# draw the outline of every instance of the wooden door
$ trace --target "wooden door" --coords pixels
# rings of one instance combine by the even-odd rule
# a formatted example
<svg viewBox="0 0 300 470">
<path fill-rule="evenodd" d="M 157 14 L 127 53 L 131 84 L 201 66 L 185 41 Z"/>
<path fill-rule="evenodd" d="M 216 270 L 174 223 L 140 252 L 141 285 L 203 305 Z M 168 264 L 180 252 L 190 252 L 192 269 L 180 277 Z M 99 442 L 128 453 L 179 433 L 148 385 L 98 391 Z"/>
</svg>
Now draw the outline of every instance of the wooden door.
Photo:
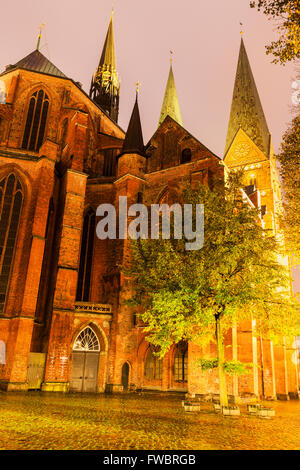
<svg viewBox="0 0 300 470">
<path fill-rule="evenodd" d="M 45 365 L 46 359 L 46 354 L 42 353 L 30 353 L 29 356 L 27 375 L 28 389 L 35 390 L 40 389 L 44 376 Z"/>
<path fill-rule="evenodd" d="M 99 357 L 99 353 L 95 352 L 84 352 L 74 351 L 72 355 L 72 362 L 70 380 L 70 391 L 77 392 L 97 392 L 97 378 Z"/>
<path fill-rule="evenodd" d="M 83 378 L 83 392 L 88 392 L 92 393 L 97 391 L 97 378 L 99 358 L 99 353 L 95 352 L 86 352 L 85 355 L 84 380 Z"/>
<path fill-rule="evenodd" d="M 83 384 L 84 369 L 85 359 L 85 353 L 83 352 L 79 352 L 75 351 L 77 352 L 73 352 L 72 357 L 71 371 L 70 380 L 70 391 L 78 392 L 82 392 Z"/>
<path fill-rule="evenodd" d="M 123 390 L 128 390 L 129 374 L 129 367 L 128 363 L 124 363 L 123 367 L 122 368 L 122 380 Z"/>
</svg>

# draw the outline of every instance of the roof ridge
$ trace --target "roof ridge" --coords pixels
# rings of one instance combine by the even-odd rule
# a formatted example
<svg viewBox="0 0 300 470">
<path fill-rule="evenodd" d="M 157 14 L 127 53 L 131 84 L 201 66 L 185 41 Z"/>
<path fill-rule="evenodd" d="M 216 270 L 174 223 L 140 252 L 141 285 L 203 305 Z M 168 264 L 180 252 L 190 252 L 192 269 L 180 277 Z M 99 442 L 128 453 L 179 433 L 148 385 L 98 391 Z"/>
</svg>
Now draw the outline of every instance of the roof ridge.
<svg viewBox="0 0 300 470">
<path fill-rule="evenodd" d="M 37 49 L 36 49 L 30 53 L 26 56 L 14 64 L 8 67 L 5 71 L 10 71 L 14 69 L 21 68 L 38 72 L 44 73 L 58 77 L 69 78 L 57 67 L 43 54 Z"/>
</svg>

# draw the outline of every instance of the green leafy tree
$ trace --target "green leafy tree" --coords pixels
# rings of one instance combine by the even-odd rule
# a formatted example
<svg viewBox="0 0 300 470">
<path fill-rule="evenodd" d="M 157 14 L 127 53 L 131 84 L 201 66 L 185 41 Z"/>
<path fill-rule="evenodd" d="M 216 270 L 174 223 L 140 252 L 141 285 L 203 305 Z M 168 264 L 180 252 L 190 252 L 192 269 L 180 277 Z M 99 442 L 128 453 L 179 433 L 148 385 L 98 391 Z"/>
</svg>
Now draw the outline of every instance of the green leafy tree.
<svg viewBox="0 0 300 470">
<path fill-rule="evenodd" d="M 277 29 L 279 33 L 279 39 L 266 46 L 267 54 L 273 54 L 275 58 L 273 62 L 279 62 L 283 64 L 289 61 L 300 58 L 300 0 L 255 0 L 250 2 L 250 6 L 253 8 L 257 7 L 258 9 L 271 18 L 277 20 L 278 25 Z"/>
<path fill-rule="evenodd" d="M 149 334 L 147 339 L 160 350 L 159 354 L 162 358 L 171 345 L 180 341 L 193 341 L 203 345 L 214 339 L 217 344 L 217 362 L 203 358 L 202 364 L 203 368 L 218 367 L 220 393 L 220 400 L 223 407 L 228 405 L 226 381 L 226 371 L 232 373 L 241 371 L 241 364 L 226 363 L 224 348 L 224 332 L 242 319 L 251 319 L 253 314 L 261 328 L 260 333 L 269 334 L 273 340 L 277 334 L 291 335 L 296 331 L 297 320 L 287 287 L 283 287 L 288 281 L 285 271 L 277 264 L 276 242 L 272 236 L 267 236 L 259 223 L 259 215 L 257 210 L 249 205 L 241 190 L 241 173 L 230 173 L 227 185 L 216 183 L 213 191 L 202 185 L 196 191 L 186 187 L 180 197 L 180 203 L 205 204 L 205 234 L 204 245 L 201 250 L 187 251 L 185 247 L 186 239 L 176 240 L 145 240 L 141 239 L 132 241 L 132 255 L 131 266 L 125 270 L 132 280 L 133 296 L 130 301 L 131 305 L 139 306 L 144 311 L 139 315 L 145 325 L 145 329 Z"/>
<path fill-rule="evenodd" d="M 299 262 L 300 254 L 300 114 L 293 119 L 293 120 L 286 133 L 284 134 L 278 159 L 280 163 L 280 174 L 283 186 L 283 201 L 284 210 L 282 220 L 288 250 L 294 259 Z"/>
</svg>

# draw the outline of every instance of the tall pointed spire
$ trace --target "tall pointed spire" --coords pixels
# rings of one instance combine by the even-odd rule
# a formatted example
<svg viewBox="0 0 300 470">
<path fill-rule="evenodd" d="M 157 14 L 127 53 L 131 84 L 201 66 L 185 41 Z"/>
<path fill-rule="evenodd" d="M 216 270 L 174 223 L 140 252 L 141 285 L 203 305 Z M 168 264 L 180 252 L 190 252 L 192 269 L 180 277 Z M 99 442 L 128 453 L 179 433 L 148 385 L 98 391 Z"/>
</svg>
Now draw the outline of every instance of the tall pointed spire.
<svg viewBox="0 0 300 470">
<path fill-rule="evenodd" d="M 144 144 L 141 123 L 139 110 L 138 103 L 138 89 L 136 93 L 136 98 L 132 113 L 126 134 L 122 150 L 122 154 L 139 154 L 144 155 Z"/>
<path fill-rule="evenodd" d="M 173 71 L 172 66 L 172 58 L 171 60 L 170 69 L 166 88 L 163 103 L 161 110 L 159 121 L 159 126 L 163 122 L 167 115 L 168 115 L 181 125 L 182 125 L 182 121 L 179 103 L 176 89 Z"/>
<path fill-rule="evenodd" d="M 112 8 L 110 21 L 105 41 L 100 59 L 99 66 L 100 67 L 106 66 L 111 68 L 111 69 L 115 71 L 116 69 L 115 48 L 114 41 L 113 18 L 113 10 Z"/>
<path fill-rule="evenodd" d="M 232 102 L 226 142 L 225 151 L 225 155 L 230 147 L 237 132 L 241 128 L 265 155 L 269 157 L 270 134 L 262 106 L 244 44 L 243 38 L 241 38 L 241 42 Z"/>
<path fill-rule="evenodd" d="M 120 84 L 116 68 L 113 22 L 113 9 L 112 11 L 109 26 L 103 48 L 98 67 L 92 80 L 90 91 L 90 97 L 105 110 L 114 121 L 117 122 L 119 109 L 119 100 Z"/>
</svg>

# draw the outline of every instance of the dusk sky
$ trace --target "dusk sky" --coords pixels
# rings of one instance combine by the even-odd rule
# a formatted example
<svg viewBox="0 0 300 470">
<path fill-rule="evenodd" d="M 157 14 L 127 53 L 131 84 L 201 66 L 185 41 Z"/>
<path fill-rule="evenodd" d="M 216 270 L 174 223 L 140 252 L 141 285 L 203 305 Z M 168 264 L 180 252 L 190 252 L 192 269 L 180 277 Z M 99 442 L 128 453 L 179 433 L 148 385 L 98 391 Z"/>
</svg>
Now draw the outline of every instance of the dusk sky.
<svg viewBox="0 0 300 470">
<path fill-rule="evenodd" d="M 184 127 L 219 156 L 223 155 L 240 42 L 240 21 L 243 25 L 245 44 L 276 151 L 278 150 L 282 135 L 292 117 L 293 106 L 291 85 L 296 75 L 295 66 L 291 64 L 284 66 L 272 64 L 272 57 L 265 54 L 265 45 L 277 37 L 275 24 L 249 6 L 250 0 L 150 0 L 28 0 L 15 0 L 1 5 L 1 17 L 0 42 L 1 46 L 0 63 L 1 72 L 7 64 L 14 64 L 36 48 L 38 27 L 42 22 L 46 24 L 41 41 L 40 51 L 68 76 L 82 83 L 84 90 L 88 92 L 92 75 L 98 64 L 109 22 L 111 9 L 114 5 L 114 25 L 117 67 L 121 80 L 120 112 L 119 125 L 126 130 L 134 102 L 136 80 L 141 82 L 139 102 L 145 143 L 149 140 L 157 126 L 169 69 L 169 50 L 173 50 L 173 67 Z"/>
<path fill-rule="evenodd" d="M 170 49 L 174 51 L 174 73 L 184 127 L 219 156 L 223 156 L 240 41 L 240 21 L 244 24 L 244 40 L 275 147 L 277 150 L 283 132 L 291 118 L 292 103 L 291 99 L 292 93 L 291 83 L 295 77 L 294 65 L 283 66 L 271 64 L 271 57 L 265 54 L 265 44 L 276 38 L 275 25 L 262 14 L 249 7 L 249 0 L 215 0 L 210 2 L 202 0 L 96 0 L 15 0 L 1 5 L 2 18 L 0 36 L 1 49 L 0 60 L 1 70 L 8 64 L 16 62 L 35 49 L 39 24 L 45 22 L 40 51 L 68 76 L 82 83 L 84 90 L 88 92 L 92 74 L 98 64 L 109 21 L 112 3 L 114 7 L 114 20 L 117 66 L 121 79 L 120 117 L 119 125 L 126 130 L 133 105 L 136 80 L 141 81 L 140 98 L 140 109 L 145 141 L 147 142 L 156 129 L 168 74 Z"/>
</svg>

